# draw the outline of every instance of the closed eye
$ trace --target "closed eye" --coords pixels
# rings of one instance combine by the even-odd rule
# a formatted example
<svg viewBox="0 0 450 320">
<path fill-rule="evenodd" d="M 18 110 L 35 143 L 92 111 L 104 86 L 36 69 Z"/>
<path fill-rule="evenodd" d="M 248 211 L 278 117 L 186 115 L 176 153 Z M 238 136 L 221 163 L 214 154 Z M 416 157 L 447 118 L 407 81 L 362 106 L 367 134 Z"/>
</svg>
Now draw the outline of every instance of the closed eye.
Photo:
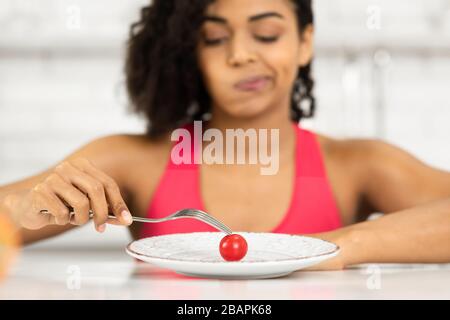
<svg viewBox="0 0 450 320">
<path fill-rule="evenodd" d="M 255 37 L 260 41 L 269 43 L 270 42 L 276 42 L 274 41 L 278 40 L 278 36 L 269 37 L 257 36 Z"/>
<path fill-rule="evenodd" d="M 204 39 L 205 45 L 211 46 L 220 44 L 223 40 L 225 38 L 220 38 L 218 39 Z"/>
<path fill-rule="evenodd" d="M 217 39 L 204 39 L 205 44 L 209 46 L 219 45 L 221 43 L 228 38 L 219 38 Z M 255 38 L 259 41 L 266 43 L 269 43 L 277 41 L 279 37 L 277 36 L 269 37 L 259 36 L 255 36 Z"/>
</svg>

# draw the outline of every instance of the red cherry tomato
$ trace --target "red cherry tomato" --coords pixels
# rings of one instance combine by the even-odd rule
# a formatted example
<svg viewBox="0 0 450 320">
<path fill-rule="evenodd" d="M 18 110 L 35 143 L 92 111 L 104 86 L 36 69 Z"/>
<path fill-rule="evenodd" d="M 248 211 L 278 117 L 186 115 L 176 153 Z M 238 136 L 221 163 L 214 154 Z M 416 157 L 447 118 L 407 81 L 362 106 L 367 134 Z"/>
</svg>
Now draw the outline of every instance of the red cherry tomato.
<svg viewBox="0 0 450 320">
<path fill-rule="evenodd" d="M 220 253 L 223 258 L 227 261 L 238 261 L 242 259 L 246 255 L 248 248 L 247 242 L 241 235 L 237 234 L 226 235 L 221 241 L 220 244 Z"/>
</svg>

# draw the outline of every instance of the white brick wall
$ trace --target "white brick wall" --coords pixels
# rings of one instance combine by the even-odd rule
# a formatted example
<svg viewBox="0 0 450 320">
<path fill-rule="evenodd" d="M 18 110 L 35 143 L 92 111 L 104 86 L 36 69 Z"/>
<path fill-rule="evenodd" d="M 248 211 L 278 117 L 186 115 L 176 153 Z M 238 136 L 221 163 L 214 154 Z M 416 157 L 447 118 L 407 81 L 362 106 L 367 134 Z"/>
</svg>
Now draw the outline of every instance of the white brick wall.
<svg viewBox="0 0 450 320">
<path fill-rule="evenodd" d="M 21 179 L 51 166 L 76 148 L 101 135 L 124 132 L 143 132 L 145 122 L 125 112 L 126 99 L 123 84 L 123 45 L 130 24 L 138 15 L 138 9 L 147 0 L 0 0 L 0 124 L 0 185 Z M 316 0 L 316 50 L 315 73 L 317 83 L 318 113 L 316 119 L 304 121 L 304 126 L 335 136 L 355 136 L 382 137 L 406 149 L 430 164 L 450 170 L 450 125 L 450 94 L 448 88 L 450 72 L 450 3 L 446 0 Z M 127 241 L 127 233 L 121 228 L 110 228 L 106 236 L 98 237 L 89 227 L 54 239 L 51 243 L 89 242 L 105 239 L 122 243 Z M 370 29 L 367 25 L 371 6 L 380 9 L 380 29 Z M 372 57 L 379 48 L 390 55 L 390 62 L 384 67 L 377 67 Z M 383 117 L 377 120 L 380 106 L 385 109 Z"/>
</svg>

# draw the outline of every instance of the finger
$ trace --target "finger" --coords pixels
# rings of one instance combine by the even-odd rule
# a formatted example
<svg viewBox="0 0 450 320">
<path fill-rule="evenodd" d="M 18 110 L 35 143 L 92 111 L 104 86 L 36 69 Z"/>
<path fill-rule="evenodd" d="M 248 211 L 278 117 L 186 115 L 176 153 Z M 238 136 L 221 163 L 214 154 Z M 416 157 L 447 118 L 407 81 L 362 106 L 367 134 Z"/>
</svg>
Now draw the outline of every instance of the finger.
<svg viewBox="0 0 450 320">
<path fill-rule="evenodd" d="M 133 222 L 132 219 L 130 223 L 122 221 L 125 219 L 123 217 L 122 220 L 115 218 L 108 218 L 107 223 L 108 224 L 119 226 L 128 226 Z"/>
<path fill-rule="evenodd" d="M 50 211 L 51 206 L 48 202 L 48 197 L 43 195 L 41 192 L 42 185 L 38 185 L 32 190 L 33 194 L 33 204 L 32 217 L 27 215 L 26 219 L 33 222 L 30 224 L 34 227 L 41 228 L 47 225 L 51 225 L 56 224 L 55 216 L 51 213 L 54 211 Z M 41 210 L 46 210 L 46 212 L 42 212 Z"/>
<path fill-rule="evenodd" d="M 74 165 L 81 170 L 93 177 L 97 180 L 101 182 L 105 190 L 105 194 L 110 208 L 116 219 L 110 217 L 107 221 L 108 223 L 116 225 L 130 225 L 133 221 L 129 210 L 122 196 L 119 188 L 117 184 L 113 179 L 103 172 L 94 166 L 88 159 L 81 158 L 74 161 Z"/>
<path fill-rule="evenodd" d="M 78 188 L 84 193 L 85 193 L 88 199 L 88 208 L 83 210 L 83 212 L 89 212 L 89 203 L 94 213 L 93 219 L 97 230 L 101 233 L 104 229 L 103 225 L 107 222 L 108 216 L 108 207 L 104 188 L 102 184 L 84 172 L 80 170 L 71 164 L 66 162 L 56 168 L 57 172 L 61 174 L 62 178 L 67 179 L 67 182 L 72 184 Z"/>
<path fill-rule="evenodd" d="M 46 180 L 48 187 L 63 204 L 67 209 L 72 208 L 73 210 L 72 214 L 70 214 L 68 223 L 74 222 L 75 217 L 79 216 L 81 220 L 86 220 L 82 217 L 89 217 L 89 199 L 81 191 L 76 188 L 71 184 L 67 183 L 66 180 L 59 175 L 55 173 Z"/>
<path fill-rule="evenodd" d="M 101 181 L 100 181 L 83 170 L 76 161 L 71 164 L 72 168 L 80 172 L 80 176 L 85 180 L 89 181 L 89 185 L 94 186 L 94 188 L 90 190 L 86 187 L 88 193 L 91 201 L 91 206 L 95 215 L 93 217 L 96 224 L 96 227 L 99 232 L 104 232 L 108 218 L 109 210 L 108 205 L 107 198 L 104 187 Z M 95 198 L 94 202 L 90 194 L 93 194 Z"/>
<path fill-rule="evenodd" d="M 69 223 L 76 225 L 81 225 L 86 224 L 89 220 L 89 201 L 86 196 L 79 190 L 72 185 L 66 182 L 62 177 L 57 174 L 51 175 L 48 180 L 48 185 L 54 194 L 62 200 L 61 202 L 66 204 L 74 209 L 74 211 L 69 219 Z"/>
<path fill-rule="evenodd" d="M 47 223 L 50 224 L 65 225 L 69 223 L 70 218 L 70 214 L 69 210 L 62 202 L 53 192 L 46 183 L 42 183 L 39 187 L 35 189 L 35 196 L 38 201 L 40 206 L 43 206 L 38 210 L 38 215 L 40 215 L 47 220 Z M 40 210 L 47 210 L 47 212 L 45 213 L 40 212 Z"/>
</svg>

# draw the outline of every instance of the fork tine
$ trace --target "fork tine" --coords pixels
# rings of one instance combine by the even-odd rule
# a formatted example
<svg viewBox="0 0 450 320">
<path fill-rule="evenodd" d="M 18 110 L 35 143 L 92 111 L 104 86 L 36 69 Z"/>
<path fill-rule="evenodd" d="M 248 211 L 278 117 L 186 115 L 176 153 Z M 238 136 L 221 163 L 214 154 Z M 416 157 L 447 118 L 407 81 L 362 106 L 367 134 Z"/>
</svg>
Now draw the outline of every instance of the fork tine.
<svg viewBox="0 0 450 320">
<path fill-rule="evenodd" d="M 200 217 L 202 219 L 207 220 L 217 226 L 223 226 L 224 228 L 229 230 L 229 228 L 225 226 L 225 225 L 218 221 L 213 217 L 200 210 L 196 209 L 185 209 L 180 211 L 182 211 L 183 212 L 179 212 L 184 216 L 196 217 Z"/>
<path fill-rule="evenodd" d="M 184 212 L 180 212 L 180 213 L 170 218 L 166 217 L 167 218 L 162 218 L 166 221 L 169 220 L 187 218 L 191 218 L 196 219 L 212 226 L 228 234 L 232 234 L 232 233 L 231 229 L 226 226 L 213 218 L 213 217 L 206 215 L 202 213 L 193 212 L 192 210 L 184 210 Z"/>
<path fill-rule="evenodd" d="M 195 215 L 201 217 L 202 220 L 206 220 L 211 224 L 216 227 L 224 231 L 229 234 L 233 233 L 232 232 L 231 229 L 210 215 L 200 210 L 196 209 L 189 209 L 187 213 L 190 215 L 194 216 Z"/>
<path fill-rule="evenodd" d="M 209 218 L 205 216 L 200 218 L 199 216 L 193 216 L 191 217 L 196 218 L 206 223 L 211 225 L 216 228 L 221 230 L 228 234 L 232 234 L 232 230 L 223 224 L 213 219 Z"/>
</svg>

